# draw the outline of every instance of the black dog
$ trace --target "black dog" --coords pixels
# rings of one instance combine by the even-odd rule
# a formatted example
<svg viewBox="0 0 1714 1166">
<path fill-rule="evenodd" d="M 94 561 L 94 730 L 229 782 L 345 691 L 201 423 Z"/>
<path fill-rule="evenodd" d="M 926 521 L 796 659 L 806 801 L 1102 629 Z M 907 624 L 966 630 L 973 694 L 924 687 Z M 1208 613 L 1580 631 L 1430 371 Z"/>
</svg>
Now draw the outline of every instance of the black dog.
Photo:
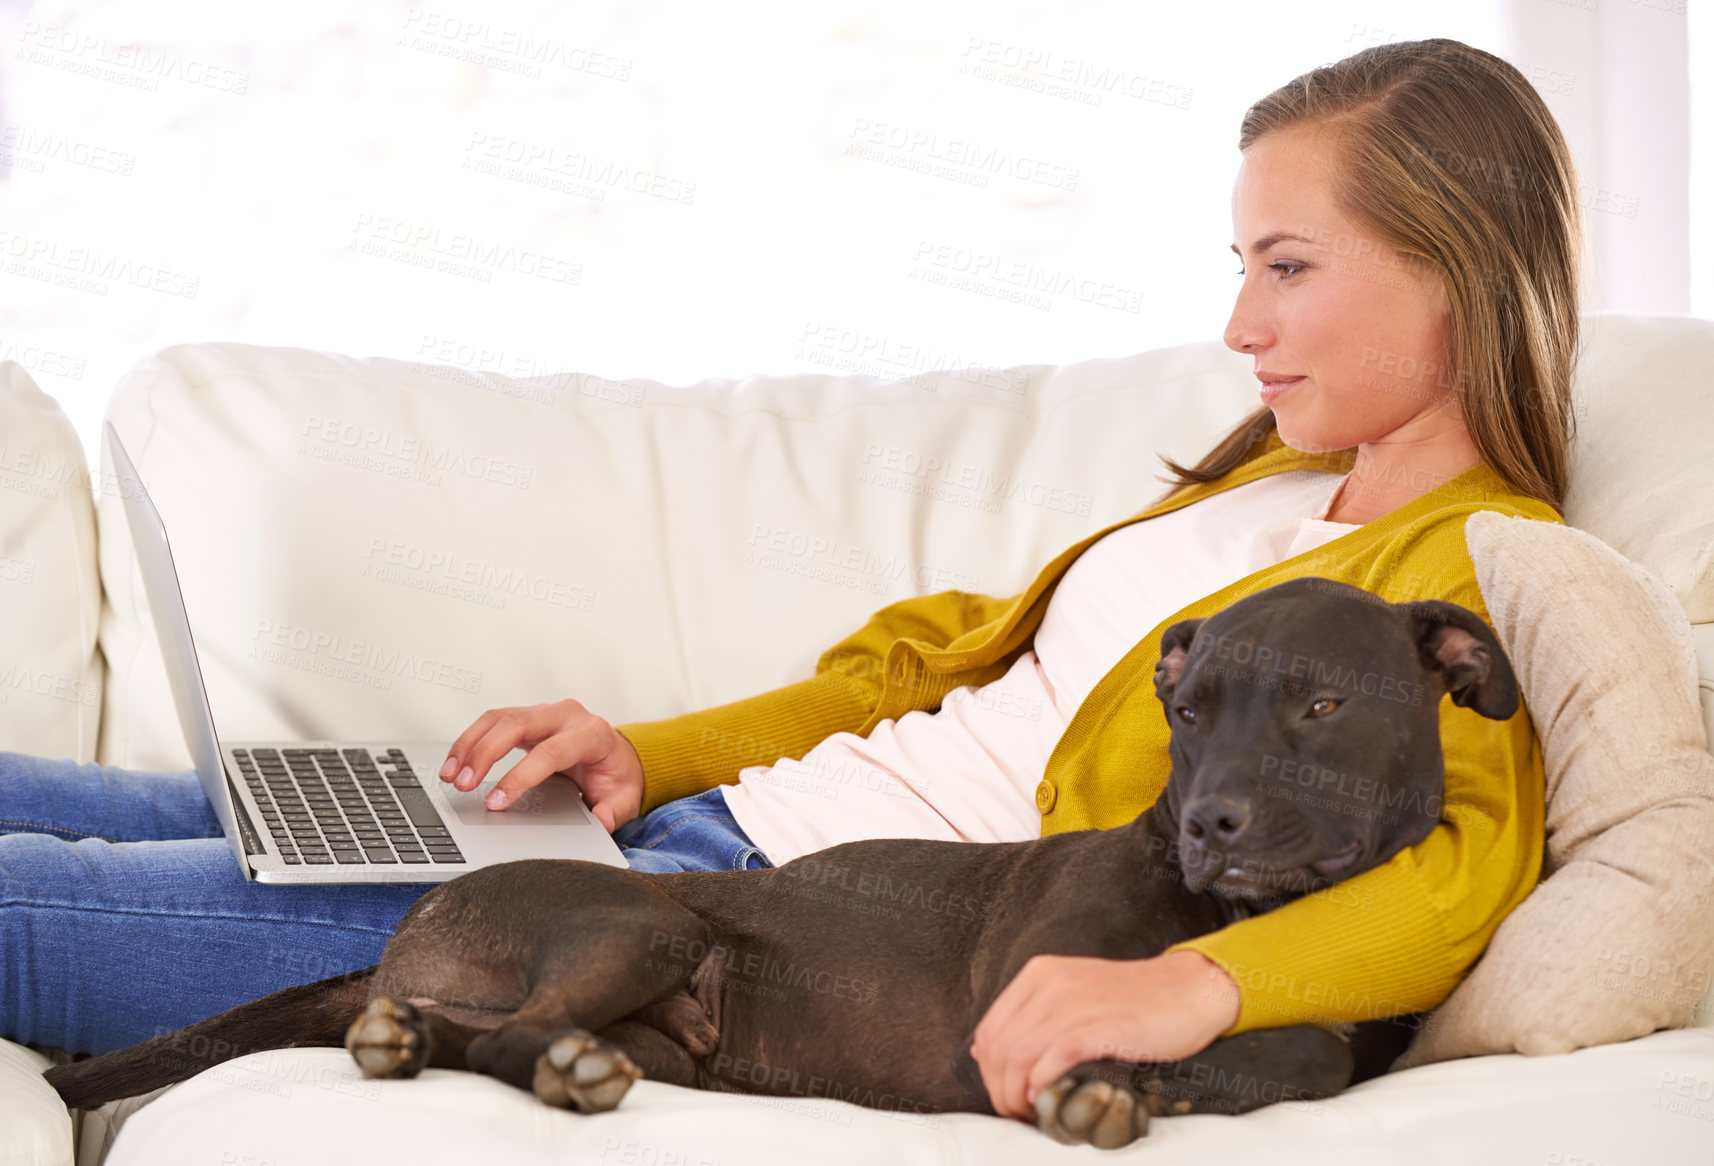
<svg viewBox="0 0 1714 1166">
<path fill-rule="evenodd" d="M 832 1097 L 918 1111 L 994 1112 L 969 1049 L 977 1021 L 1030 957 L 1044 953 L 1137 960 L 1370 868 L 1425 837 L 1437 822 L 1444 778 L 1437 717 L 1442 694 L 1488 718 L 1507 719 L 1518 709 L 1516 678 L 1494 634 L 1472 611 L 1440 600 L 1390 604 L 1345 583 L 1311 576 L 1267 588 L 1206 619 L 1179 621 L 1164 631 L 1154 684 L 1171 725 L 1171 776 L 1164 796 L 1126 826 L 998 845 L 883 839 L 843 844 L 764 871 L 642 874 L 580 861 L 517 861 L 466 874 L 427 893 L 405 916 L 377 967 L 277 993 L 171 1035 L 47 1073 L 72 1106 L 139 1094 L 250 1050 L 344 1043 L 368 1076 L 413 1076 L 425 1065 L 478 1070 L 585 1113 L 613 1109 L 638 1075 L 704 1089 Z M 1246 1031 L 1177 1063 L 1084 1062 L 1037 1096 L 1038 1125 L 1056 1139 L 1116 1148 L 1146 1131 L 1149 1113 L 1242 1112 L 1279 1099 L 1324 1097 L 1384 1070 L 1409 1037 L 1409 1026 L 1375 1020 L 1337 1030 L 1305 1025 Z M 1367 778 L 1310 794 L 1291 775 L 1303 766 Z M 907 924 L 877 907 L 911 907 Z"/>
</svg>

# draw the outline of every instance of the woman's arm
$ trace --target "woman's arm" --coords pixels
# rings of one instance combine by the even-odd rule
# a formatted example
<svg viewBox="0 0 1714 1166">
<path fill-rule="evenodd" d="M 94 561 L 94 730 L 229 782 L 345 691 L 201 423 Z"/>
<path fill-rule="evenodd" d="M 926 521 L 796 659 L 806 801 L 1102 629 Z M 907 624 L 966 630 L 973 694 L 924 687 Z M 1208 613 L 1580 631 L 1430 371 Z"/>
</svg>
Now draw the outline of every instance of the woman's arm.
<svg viewBox="0 0 1714 1166">
<path fill-rule="evenodd" d="M 782 757 L 798 759 L 830 735 L 860 730 L 880 705 L 886 688 L 886 661 L 889 650 L 899 638 L 910 638 L 940 649 L 1005 617 L 1021 596 L 999 599 L 979 594 L 950 590 L 900 600 L 874 613 L 863 626 L 822 654 L 813 677 L 749 698 L 669 718 L 614 726 L 635 748 L 644 770 L 643 814 L 665 802 L 736 781 L 738 772 L 747 766 L 772 764 Z M 940 702 L 933 692 L 905 692 L 910 707 L 931 711 Z"/>
<path fill-rule="evenodd" d="M 644 787 L 640 813 L 645 813 L 662 804 L 736 781 L 739 770 L 747 766 L 771 764 L 783 756 L 798 759 L 826 737 L 841 731 L 854 731 L 866 721 L 880 694 L 839 675 L 819 672 L 813 677 L 749 698 L 669 718 L 617 725 L 616 730 L 632 743 L 642 764 Z"/>
<path fill-rule="evenodd" d="M 1440 708 L 1446 781 L 1442 823 L 1422 841 L 1375 869 L 1269 912 L 1171 947 L 1153 959 L 1127 961 L 1055 956 L 1035 956 L 1000 995 L 977 1027 L 972 1052 L 997 1113 L 1029 1119 L 1035 1093 L 1086 1060 L 1171 1061 L 1193 1056 L 1218 1037 L 1261 1027 L 1368 1020 L 1425 1010 L 1440 1004 L 1476 959 L 1503 918 L 1527 896 L 1539 877 L 1543 835 L 1543 787 L 1538 744 L 1524 708 L 1508 722 L 1491 721 L 1445 700 Z"/>
</svg>

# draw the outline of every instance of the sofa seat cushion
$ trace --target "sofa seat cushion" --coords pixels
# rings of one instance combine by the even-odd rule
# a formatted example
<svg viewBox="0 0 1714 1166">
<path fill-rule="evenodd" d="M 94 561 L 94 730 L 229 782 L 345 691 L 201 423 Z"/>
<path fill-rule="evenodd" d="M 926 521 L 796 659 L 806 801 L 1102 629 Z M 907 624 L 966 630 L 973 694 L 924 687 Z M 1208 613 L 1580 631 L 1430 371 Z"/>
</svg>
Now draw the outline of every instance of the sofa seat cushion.
<svg viewBox="0 0 1714 1166">
<path fill-rule="evenodd" d="M 526 1165 L 583 1162 L 614 1166 L 836 1166 L 840 1163 L 939 1166 L 955 1162 L 1039 1166 L 1095 1162 L 1091 1149 L 1060 1146 L 1021 1122 L 980 1115 L 884 1111 L 810 1096 L 777 1098 L 709 1093 L 640 1080 L 614 1113 L 590 1116 L 549 1109 L 521 1090 L 475 1074 L 432 1069 L 409 1081 L 366 1081 L 342 1049 L 297 1049 L 258 1054 L 219 1067 L 169 1091 L 130 1118 L 120 1133 L 106 1166 L 205 1166 L 244 1161 L 364 1163 L 393 1160 L 402 1144 L 434 1147 L 436 1161 Z M 1440 1162 L 1572 1162 L 1705 1162 L 1710 1118 L 1714 1116 L 1714 1031 L 1682 1030 L 1548 1058 L 1491 1056 L 1437 1064 L 1376 1078 L 1327 1101 L 1278 1103 L 1239 1117 L 1204 1115 L 1156 1119 L 1145 1139 L 1113 1156 L 1162 1166 L 1288 1166 L 1366 1166 L 1396 1159 L 1400 1147 L 1418 1147 Z"/>
</svg>

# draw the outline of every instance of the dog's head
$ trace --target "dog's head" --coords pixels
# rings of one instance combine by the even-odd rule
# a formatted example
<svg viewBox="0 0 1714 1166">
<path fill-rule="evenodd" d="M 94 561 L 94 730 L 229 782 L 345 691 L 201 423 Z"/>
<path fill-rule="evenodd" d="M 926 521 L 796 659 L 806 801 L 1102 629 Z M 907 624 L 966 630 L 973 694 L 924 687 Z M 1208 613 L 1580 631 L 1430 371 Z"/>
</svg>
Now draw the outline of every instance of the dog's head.
<svg viewBox="0 0 1714 1166">
<path fill-rule="evenodd" d="M 1308 576 L 1264 589 L 1207 618 L 1180 621 L 1164 630 L 1154 684 L 1170 725 L 1172 773 L 1162 802 L 1188 888 L 1239 898 L 1294 897 L 1370 869 L 1425 837 L 1440 820 L 1444 776 L 1438 712 L 1442 695 L 1488 718 L 1509 719 L 1519 707 L 1518 683 L 1493 630 L 1463 606 L 1435 600 L 1391 604 L 1350 584 Z"/>
</svg>

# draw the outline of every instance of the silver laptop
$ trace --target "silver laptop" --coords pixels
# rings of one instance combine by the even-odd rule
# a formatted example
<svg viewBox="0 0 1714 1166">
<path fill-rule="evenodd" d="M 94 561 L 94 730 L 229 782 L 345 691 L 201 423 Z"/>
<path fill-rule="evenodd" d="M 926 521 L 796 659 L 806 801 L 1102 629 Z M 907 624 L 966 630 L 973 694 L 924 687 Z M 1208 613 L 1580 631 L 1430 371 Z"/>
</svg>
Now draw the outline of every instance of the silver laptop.
<svg viewBox="0 0 1714 1166">
<path fill-rule="evenodd" d="M 527 753 L 520 747 L 498 761 L 478 788 L 462 793 L 437 776 L 453 742 L 223 741 L 216 732 L 163 523 L 112 423 L 104 428 L 181 726 L 201 783 L 246 878 L 271 883 L 439 882 L 487 865 L 526 858 L 579 858 L 625 868 L 623 855 L 568 777 L 557 773 L 521 797 L 507 811 L 490 811 L 482 804 L 489 790 Z"/>
</svg>

